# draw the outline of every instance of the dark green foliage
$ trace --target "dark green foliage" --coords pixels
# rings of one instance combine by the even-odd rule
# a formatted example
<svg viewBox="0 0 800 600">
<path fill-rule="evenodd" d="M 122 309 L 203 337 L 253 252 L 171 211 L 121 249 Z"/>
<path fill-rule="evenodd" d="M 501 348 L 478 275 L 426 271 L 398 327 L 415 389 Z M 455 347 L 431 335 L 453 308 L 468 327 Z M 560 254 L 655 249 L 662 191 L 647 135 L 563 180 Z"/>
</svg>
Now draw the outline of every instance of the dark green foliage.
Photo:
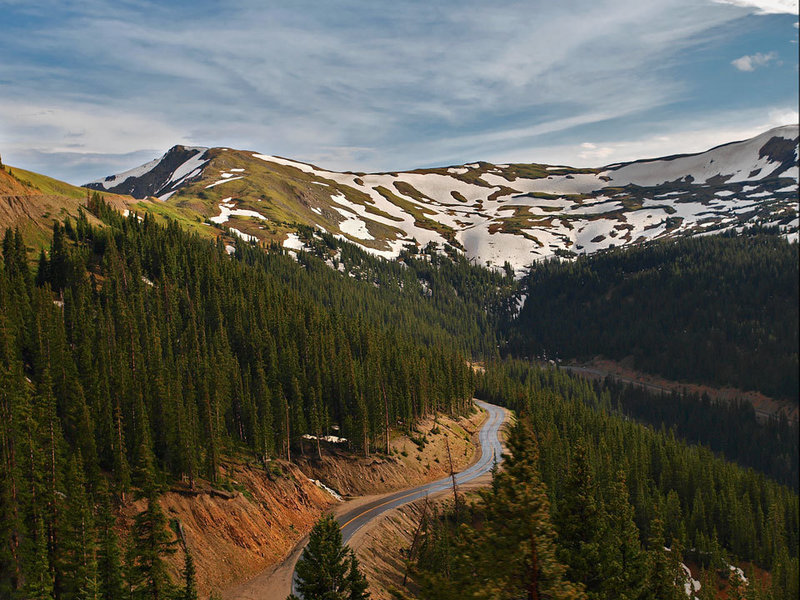
<svg viewBox="0 0 800 600">
<path fill-rule="evenodd" d="M 683 589 L 684 574 L 680 565 L 681 557 L 674 545 L 670 548 L 665 546 L 664 526 L 661 518 L 656 516 L 650 524 L 650 537 L 648 541 L 649 572 L 645 589 L 645 598 L 656 600 L 683 600 L 686 596 Z"/>
<path fill-rule="evenodd" d="M 123 597 L 123 592 L 125 585 L 122 573 L 121 553 L 117 536 L 114 529 L 115 523 L 115 518 L 111 508 L 111 501 L 106 489 L 105 482 L 101 479 L 101 486 L 98 491 L 101 500 L 97 520 L 98 530 L 97 534 L 98 538 L 97 562 L 100 597 L 106 599 Z"/>
<path fill-rule="evenodd" d="M 282 252 L 271 253 L 243 244 L 233 258 L 222 246 L 185 233 L 177 225 L 159 226 L 149 218 L 123 217 L 94 195 L 88 207 L 109 226 L 96 230 L 84 217 L 54 227 L 51 251 L 40 259 L 41 271 L 33 278 L 19 232 L 5 232 L 0 270 L 0 524 L 0 592 L 72 599 L 87 597 L 118 598 L 123 588 L 141 597 L 160 597 L 174 590 L 163 569 L 164 543 L 157 493 L 177 479 L 192 485 L 199 476 L 216 482 L 225 455 L 250 456 L 264 463 L 271 457 L 319 450 L 301 436 L 328 434 L 336 424 L 354 451 L 369 453 L 385 448 L 386 426 L 412 427 L 416 419 L 435 411 L 468 412 L 474 379 L 465 359 L 474 351 L 495 345 L 493 326 L 485 313 L 459 298 L 473 280 L 499 288 L 512 288 L 514 282 L 463 262 L 435 264 L 411 258 L 419 272 L 341 248 L 342 261 L 362 275 L 344 278 L 311 254 L 300 254 L 300 264 Z M 107 487 L 119 500 L 129 500 L 132 491 L 146 495 L 149 508 L 139 516 L 129 551 L 120 552 Z M 419 281 L 425 273 L 434 296 L 426 297 Z"/>
<path fill-rule="evenodd" d="M 508 350 L 517 356 L 546 354 L 550 357 L 587 358 L 600 354 L 619 360 L 632 355 L 637 368 L 674 379 L 760 391 L 771 396 L 797 400 L 800 389 L 798 382 L 798 246 L 780 237 L 755 232 L 751 235 L 694 237 L 671 242 L 641 245 L 580 257 L 574 262 L 550 261 L 534 266 L 527 278 L 527 301 L 511 330 Z"/>
<path fill-rule="evenodd" d="M 305 600 L 368 600 L 369 596 L 365 579 L 358 569 L 358 562 L 351 550 L 343 544 L 341 530 L 335 518 L 327 513 L 313 527 L 309 536 L 309 540 L 295 568 L 296 578 L 296 588 Z"/>
<path fill-rule="evenodd" d="M 780 597 L 784 589 L 796 589 L 798 535 L 800 531 L 800 513 L 797 494 L 755 472 L 724 461 L 706 449 L 690 446 L 667 431 L 656 431 L 607 411 L 614 398 L 599 399 L 590 383 L 555 369 L 543 370 L 518 361 L 488 364 L 486 373 L 478 379 L 477 395 L 488 401 L 507 405 L 530 419 L 539 440 L 541 476 L 556 507 L 578 506 L 565 512 L 571 515 L 589 503 L 579 501 L 574 494 L 583 487 L 563 475 L 570 472 L 570 457 L 585 451 L 597 491 L 590 499 L 603 504 L 599 519 L 607 521 L 606 529 L 613 532 L 600 547 L 600 559 L 608 576 L 628 578 L 624 589 L 636 590 L 641 582 L 642 562 L 634 540 L 637 528 L 640 545 L 649 539 L 654 549 L 657 537 L 675 552 L 669 557 L 657 557 L 650 553 L 651 561 L 657 558 L 665 565 L 680 553 L 701 564 L 717 568 L 732 560 L 752 561 L 766 569 L 788 574 L 774 579 L 773 593 Z M 565 528 L 565 552 L 570 550 L 569 534 L 581 525 L 572 519 Z M 657 517 L 663 532 L 652 532 Z M 594 536 L 584 532 L 581 537 L 589 541 Z M 623 574 L 620 564 L 630 565 Z M 599 592 L 614 595 L 601 586 Z"/>
<path fill-rule="evenodd" d="M 448 570 L 430 568 L 437 557 L 429 555 L 437 546 L 437 539 L 429 540 L 419 563 L 426 568 L 423 596 L 431 599 L 482 598 L 512 599 L 516 598 L 578 600 L 586 597 L 581 588 L 570 583 L 566 577 L 566 570 L 556 556 L 556 532 L 551 520 L 547 490 L 540 477 L 538 449 L 530 423 L 519 421 L 508 439 L 509 452 L 502 470 L 495 472 L 490 490 L 481 493 L 481 527 L 463 526 L 445 551 Z"/>
<path fill-rule="evenodd" d="M 157 500 L 158 493 L 176 481 L 219 480 L 227 457 L 250 457 L 280 474 L 279 462 L 267 459 L 321 451 L 301 436 L 331 433 L 335 424 L 354 452 L 370 454 L 384 449 L 387 427 L 413 428 L 415 420 L 436 411 L 465 413 L 477 382 L 467 359 L 488 358 L 488 371 L 476 378 L 482 396 L 526 414 L 536 434 L 520 429 L 511 456 L 481 508 L 462 507 L 464 526 L 432 518 L 424 555 L 475 593 L 528 594 L 532 583 L 561 597 L 579 597 L 581 584 L 592 598 L 644 599 L 658 559 L 668 571 L 679 551 L 712 569 L 731 557 L 751 561 L 772 570 L 774 598 L 793 598 L 797 591 L 798 496 L 778 484 L 675 439 L 678 435 L 713 445 L 722 434 L 691 430 L 676 412 L 643 405 L 612 386 L 596 387 L 558 372 L 496 361 L 498 323 L 509 316 L 516 285 L 510 277 L 424 251 L 407 252 L 400 263 L 376 259 L 328 236 L 305 232 L 314 248 L 295 257 L 241 243 L 231 258 L 222 246 L 183 232 L 177 225 L 159 226 L 150 218 L 122 217 L 95 195 L 88 205 L 109 226 L 96 230 L 83 218 L 55 226 L 51 252 L 39 258 L 39 272 L 32 275 L 19 232 L 5 232 L 0 269 L 0 597 L 78 599 L 195 597 L 193 563 L 187 558 L 182 586 L 169 581 L 163 566 L 174 545 Z M 779 479 L 796 471 L 783 429 L 778 441 L 748 425 L 718 448 L 732 458 L 740 436 L 753 434 L 757 467 Z M 115 533 L 115 501 L 147 497 L 124 553 Z M 353 555 L 345 552 L 336 575 L 354 598 L 364 598 L 364 581 Z M 503 561 L 476 563 L 483 580 L 456 557 L 472 544 Z M 644 551 L 642 541 L 660 537 L 676 551 L 668 557 Z M 618 410 L 676 431 L 654 431 L 611 413 Z M 457 588 L 445 585 L 429 597 L 463 597 Z M 322 262 L 334 258 L 349 275 L 340 274 Z M 663 514 L 664 532 L 652 530 Z M 772 467 L 765 455 L 777 451 Z"/>
<path fill-rule="evenodd" d="M 186 549 L 185 556 L 185 563 L 183 572 L 184 586 L 182 592 L 180 593 L 179 600 L 198 600 L 198 594 L 196 584 L 196 572 L 193 559 L 191 553 Z"/>
<path fill-rule="evenodd" d="M 609 378 L 595 386 L 598 396 L 615 399 L 613 408 L 637 420 L 659 428 L 663 427 L 674 430 L 675 435 L 691 442 L 701 444 L 744 466 L 759 470 L 780 483 L 798 489 L 800 474 L 800 433 L 796 424 L 792 425 L 784 418 L 771 420 L 765 423 L 758 421 L 752 405 L 747 402 L 712 402 L 706 395 L 653 393 L 639 386 L 619 384 Z"/>
<path fill-rule="evenodd" d="M 146 500 L 146 508 L 136 515 L 132 531 L 131 542 L 126 562 L 128 584 L 130 588 L 132 600 L 167 600 L 174 594 L 175 589 L 169 577 L 165 560 L 166 556 L 175 552 L 174 543 L 164 514 L 160 507 L 157 497 L 151 494 Z"/>
<path fill-rule="evenodd" d="M 557 508 L 554 521 L 559 533 L 559 548 L 558 557 L 567 567 L 567 577 L 572 581 L 582 583 L 590 599 L 606 597 L 600 593 L 606 577 L 611 570 L 605 559 L 611 557 L 611 553 L 604 550 L 603 545 L 608 543 L 610 531 L 604 518 L 599 492 L 595 484 L 591 466 L 586 453 L 586 448 L 578 443 L 573 454 L 563 492 L 563 499 Z"/>
</svg>

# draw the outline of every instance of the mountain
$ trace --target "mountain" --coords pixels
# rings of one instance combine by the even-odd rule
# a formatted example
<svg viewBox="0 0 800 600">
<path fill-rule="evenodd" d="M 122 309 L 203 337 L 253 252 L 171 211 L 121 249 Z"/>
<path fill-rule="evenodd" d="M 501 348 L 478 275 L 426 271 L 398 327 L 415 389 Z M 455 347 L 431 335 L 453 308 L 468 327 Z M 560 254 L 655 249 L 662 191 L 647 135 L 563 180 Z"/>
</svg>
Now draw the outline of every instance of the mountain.
<svg viewBox="0 0 800 600">
<path fill-rule="evenodd" d="M 698 154 L 673 156 L 586 169 L 540 164 L 494 164 L 479 162 L 442 168 L 370 174 L 332 171 L 284 158 L 228 148 L 173 147 L 163 157 L 129 171 L 87 184 L 90 188 L 140 197 L 156 196 L 163 202 L 196 212 L 212 227 L 228 228 L 239 237 L 299 247 L 302 242 L 294 234 L 298 225 L 312 226 L 348 239 L 376 255 L 392 258 L 409 244 L 448 244 L 481 263 L 501 266 L 507 261 L 518 271 L 538 259 L 558 254 L 585 253 L 651 239 L 725 230 L 756 222 L 783 226 L 787 234 L 797 236 L 798 125 L 774 128 L 750 140 L 726 144 Z"/>
<path fill-rule="evenodd" d="M 0 165 L 0 231 L 10 228 L 19 228 L 25 243 L 29 250 L 36 251 L 50 242 L 53 220 L 62 220 L 68 217 L 76 218 L 88 195 L 88 190 L 36 173 L 5 165 Z M 133 203 L 145 205 L 150 203 L 112 193 L 105 195 L 107 203 L 120 210 L 124 210 Z M 87 218 L 94 225 L 101 225 L 90 213 Z"/>
</svg>

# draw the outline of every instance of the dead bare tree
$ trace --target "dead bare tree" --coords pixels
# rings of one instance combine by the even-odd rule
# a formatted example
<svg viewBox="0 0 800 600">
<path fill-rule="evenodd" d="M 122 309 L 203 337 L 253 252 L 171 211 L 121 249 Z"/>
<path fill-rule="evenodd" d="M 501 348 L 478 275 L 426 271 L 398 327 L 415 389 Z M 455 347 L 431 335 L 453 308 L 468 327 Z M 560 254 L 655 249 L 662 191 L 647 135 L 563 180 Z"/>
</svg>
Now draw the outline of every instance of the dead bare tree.
<svg viewBox="0 0 800 600">
<path fill-rule="evenodd" d="M 456 516 L 456 520 L 458 520 L 459 506 L 459 501 L 458 497 L 456 480 L 452 460 L 449 441 L 449 437 L 445 436 L 449 465 L 450 474 L 452 483 L 452 487 L 454 498 L 454 507 Z"/>
<path fill-rule="evenodd" d="M 428 496 L 426 496 L 422 514 L 420 518 L 420 521 L 414 535 L 410 548 L 403 580 L 402 585 L 406 588 L 409 569 L 414 557 L 414 555 L 419 537 L 426 518 L 429 502 Z"/>
</svg>

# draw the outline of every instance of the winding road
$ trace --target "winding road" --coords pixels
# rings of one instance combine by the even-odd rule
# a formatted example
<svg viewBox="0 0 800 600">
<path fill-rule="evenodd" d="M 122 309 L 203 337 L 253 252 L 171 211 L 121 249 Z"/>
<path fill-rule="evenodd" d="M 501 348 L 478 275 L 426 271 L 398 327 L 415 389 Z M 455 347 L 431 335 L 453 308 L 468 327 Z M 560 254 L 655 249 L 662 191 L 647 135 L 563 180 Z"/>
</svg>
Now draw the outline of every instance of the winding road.
<svg viewBox="0 0 800 600">
<path fill-rule="evenodd" d="M 415 488 L 399 491 L 347 512 L 337 518 L 342 530 L 343 539 L 346 544 L 361 527 L 386 512 L 422 498 L 451 488 L 452 482 L 450 476 Z M 500 463 L 502 456 L 502 447 L 499 437 L 499 430 L 505 419 L 505 410 L 499 406 L 475 400 L 476 404 L 487 411 L 488 417 L 479 433 L 481 452 L 480 458 L 468 468 L 455 476 L 456 484 L 462 484 L 473 480 L 491 471 L 495 462 Z"/>
<path fill-rule="evenodd" d="M 430 483 L 384 495 L 365 503 L 357 499 L 343 503 L 337 511 L 337 520 L 341 526 L 344 542 L 349 542 L 358 531 L 372 521 L 389 511 L 428 496 L 448 491 L 452 484 L 451 477 L 446 477 Z M 307 541 L 306 537 L 295 548 L 291 555 L 279 565 L 257 576 L 252 580 L 223 594 L 224 600 L 273 600 L 277 598 L 286 598 L 290 592 L 294 578 L 294 568 Z M 487 417 L 479 433 L 479 438 L 481 453 L 480 458 L 463 471 L 455 475 L 456 483 L 460 485 L 474 480 L 490 472 L 495 464 L 501 462 L 503 449 L 499 434 L 506 417 L 506 410 L 501 407 L 475 399 L 476 404 L 487 412 Z M 357 505 L 349 510 L 348 505 Z"/>
</svg>

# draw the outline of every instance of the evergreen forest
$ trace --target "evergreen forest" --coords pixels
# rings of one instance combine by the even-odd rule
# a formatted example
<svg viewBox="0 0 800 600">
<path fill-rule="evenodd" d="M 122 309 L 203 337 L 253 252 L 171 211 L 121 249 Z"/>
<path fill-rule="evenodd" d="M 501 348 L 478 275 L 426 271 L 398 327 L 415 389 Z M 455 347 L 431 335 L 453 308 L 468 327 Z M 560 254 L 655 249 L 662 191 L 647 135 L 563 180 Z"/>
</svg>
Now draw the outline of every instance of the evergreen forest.
<svg viewBox="0 0 800 600">
<path fill-rule="evenodd" d="M 599 355 L 618 360 L 632 357 L 635 368 L 677 380 L 759 391 L 769 396 L 797 401 L 800 390 L 798 383 L 798 243 L 790 243 L 770 229 L 750 229 L 739 235 L 727 234 L 686 238 L 669 243 L 652 243 L 601 252 L 571 261 L 552 260 L 533 265 L 526 279 L 527 300 L 518 318 L 510 324 L 508 350 L 516 356 L 541 356 L 585 359 Z"/>
<path fill-rule="evenodd" d="M 501 469 L 495 472 L 492 486 L 468 507 L 435 515 L 425 523 L 426 533 L 415 563 L 425 598 L 440 600 L 463 598 L 653 599 L 686 598 L 683 588 L 688 579 L 680 564 L 690 561 L 703 569 L 704 592 L 698 597 L 709 598 L 719 571 L 729 580 L 731 597 L 791 600 L 798 594 L 798 494 L 752 470 L 740 468 L 707 450 L 675 438 L 674 432 L 642 425 L 613 412 L 589 383 L 554 369 L 545 370 L 517 361 L 493 362 L 477 382 L 476 397 L 514 409 L 519 417 L 508 438 L 509 454 Z M 772 572 L 771 585 L 751 575 L 747 586 L 728 571 L 730 561 L 742 561 Z"/>
<path fill-rule="evenodd" d="M 409 247 L 398 261 L 385 261 L 318 231 L 301 231 L 311 250 L 295 252 L 238 242 L 235 251 L 148 215 L 121 215 L 95 193 L 86 207 L 104 226 L 91 226 L 86 216 L 54 223 L 50 249 L 31 262 L 19 231 L 5 231 L 0 262 L 0 598 L 42 600 L 195 600 L 198 587 L 190 553 L 180 582 L 171 580 L 164 563 L 177 546 L 157 497 L 171 486 L 221 485 L 221 461 L 234 458 L 263 464 L 313 451 L 302 436 L 339 432 L 355 455 L 384 453 L 391 428 L 409 432 L 417 420 L 432 413 L 468 414 L 473 396 L 511 408 L 519 417 L 506 463 L 476 506 L 431 522 L 419 573 L 432 598 L 470 597 L 611 598 L 666 598 L 655 586 L 676 582 L 678 558 L 687 557 L 711 570 L 737 560 L 771 572 L 771 584 L 747 592 L 781 600 L 797 596 L 798 562 L 797 430 L 784 423 L 759 424 L 743 407 L 724 408 L 691 396 L 650 398 L 610 381 L 595 383 L 499 355 L 616 353 L 628 345 L 643 369 L 659 364 L 673 376 L 731 383 L 783 396 L 797 393 L 797 304 L 797 247 L 765 233 L 690 240 L 534 267 L 527 283 L 528 298 L 517 321 L 514 316 L 520 289 L 510 270 L 492 271 L 431 248 Z M 144 500 L 131 530 L 121 539 L 116 522 L 119 507 L 133 498 Z M 495 549 L 478 563 L 469 548 Z M 700 340 L 727 340 L 716 347 Z"/>
</svg>

